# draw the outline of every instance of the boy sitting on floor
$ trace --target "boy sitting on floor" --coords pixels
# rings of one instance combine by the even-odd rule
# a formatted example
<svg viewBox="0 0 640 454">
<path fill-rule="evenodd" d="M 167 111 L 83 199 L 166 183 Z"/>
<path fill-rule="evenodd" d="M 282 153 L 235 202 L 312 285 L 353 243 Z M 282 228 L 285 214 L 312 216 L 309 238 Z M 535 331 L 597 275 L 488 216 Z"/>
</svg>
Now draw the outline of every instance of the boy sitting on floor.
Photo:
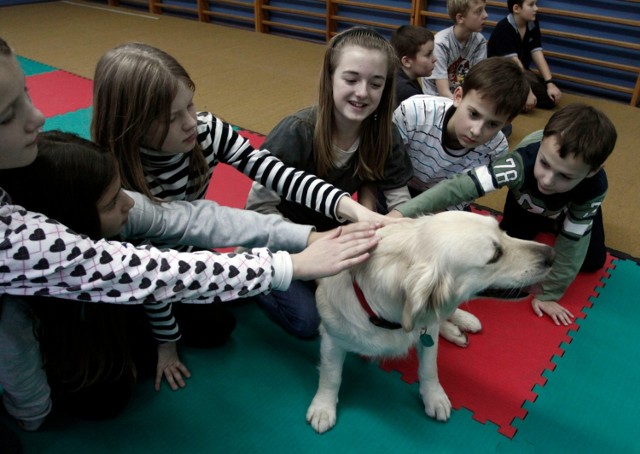
<svg viewBox="0 0 640 454">
<path fill-rule="evenodd" d="M 523 141 L 527 144 L 488 165 L 484 165 L 445 181 L 392 211 L 389 216 L 412 216 L 440 211 L 452 204 L 471 200 L 504 186 L 509 187 L 501 226 L 510 236 L 532 240 L 539 231 L 551 231 L 557 234 L 555 246 L 556 256 L 551 272 L 543 283 L 543 293 L 533 298 L 531 307 L 538 316 L 549 315 L 556 324 L 569 325 L 574 315 L 557 302 L 580 270 L 591 273 L 604 265 L 606 253 L 601 205 L 608 187 L 604 163 L 613 150 L 617 137 L 616 129 L 606 115 L 594 107 L 577 103 L 566 106 L 552 115 L 544 130 L 535 132 Z"/>
<path fill-rule="evenodd" d="M 435 36 L 435 52 L 436 64 L 432 74 L 422 80 L 425 94 L 435 95 L 452 98 L 455 89 L 463 84 L 466 75 L 473 66 L 487 57 L 487 40 L 481 33 L 488 15 L 485 8 L 486 0 L 447 0 L 447 7 L 448 14 L 455 24 L 438 32 Z"/>
<path fill-rule="evenodd" d="M 436 61 L 434 54 L 434 34 L 423 27 L 411 25 L 402 25 L 392 35 L 390 41 L 396 52 L 400 64 L 396 72 L 396 105 L 400 103 L 411 96 L 424 94 L 421 86 L 418 78 L 431 75 Z"/>
<path fill-rule="evenodd" d="M 562 93 L 555 84 L 548 64 L 544 56 L 542 48 L 540 27 L 537 18 L 537 0 L 508 0 L 507 5 L 510 13 L 497 24 L 489 39 L 487 50 L 489 56 L 504 56 L 512 58 L 524 67 L 531 89 L 524 111 L 528 112 L 535 107 L 546 109 L 552 109 L 559 103 Z M 529 69 L 531 62 L 535 64 L 540 74 L 535 73 Z"/>
</svg>

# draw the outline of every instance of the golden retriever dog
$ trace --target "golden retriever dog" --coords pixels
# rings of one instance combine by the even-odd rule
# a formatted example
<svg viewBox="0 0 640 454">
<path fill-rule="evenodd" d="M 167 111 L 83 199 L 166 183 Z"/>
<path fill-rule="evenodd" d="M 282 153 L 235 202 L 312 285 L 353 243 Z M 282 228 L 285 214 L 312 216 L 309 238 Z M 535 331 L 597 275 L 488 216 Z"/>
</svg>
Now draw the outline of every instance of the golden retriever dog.
<svg viewBox="0 0 640 454">
<path fill-rule="evenodd" d="M 512 238 L 499 229 L 498 222 L 492 217 L 461 211 L 449 211 L 387 226 L 379 230 L 381 240 L 368 261 L 342 273 L 321 280 L 315 295 L 321 319 L 321 353 L 318 390 L 307 411 L 306 420 L 320 434 L 330 429 L 336 424 L 336 409 L 344 359 L 347 352 L 378 358 L 406 355 L 411 347 L 418 346 L 420 392 L 426 415 L 444 422 L 450 417 L 451 403 L 439 381 L 436 363 L 440 322 L 448 319 L 454 323 L 465 323 L 469 314 L 457 309 L 460 304 L 487 288 L 523 288 L 539 282 L 549 271 L 554 259 L 553 248 L 539 243 Z"/>
</svg>

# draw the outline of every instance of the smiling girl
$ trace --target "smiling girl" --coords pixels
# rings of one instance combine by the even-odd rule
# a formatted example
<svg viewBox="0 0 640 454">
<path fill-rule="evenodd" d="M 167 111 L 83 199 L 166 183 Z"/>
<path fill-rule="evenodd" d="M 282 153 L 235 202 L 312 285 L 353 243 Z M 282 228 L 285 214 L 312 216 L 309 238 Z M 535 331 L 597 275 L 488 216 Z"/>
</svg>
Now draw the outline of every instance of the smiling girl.
<svg viewBox="0 0 640 454">
<path fill-rule="evenodd" d="M 321 72 L 318 105 L 304 109 L 282 120 L 267 137 L 264 146 L 287 164 L 317 175 L 350 194 L 358 193 L 359 201 L 373 210 L 376 205 L 375 191 L 366 190 L 375 185 L 384 193 L 387 205 L 391 209 L 410 198 L 406 185 L 412 174 L 411 164 L 404 150 L 400 136 L 391 121 L 394 103 L 394 81 L 397 57 L 391 44 L 372 28 L 356 27 L 335 36 L 326 50 Z M 293 287 L 287 292 L 274 292 L 257 300 L 271 318 L 298 337 L 306 338 L 316 336 L 319 320 L 314 299 L 315 283 Z M 280 198 L 276 193 L 254 182 L 246 207 L 265 213 L 279 213 L 294 223 L 310 223 L 320 231 L 336 227 L 337 223 L 310 210 Z"/>
</svg>

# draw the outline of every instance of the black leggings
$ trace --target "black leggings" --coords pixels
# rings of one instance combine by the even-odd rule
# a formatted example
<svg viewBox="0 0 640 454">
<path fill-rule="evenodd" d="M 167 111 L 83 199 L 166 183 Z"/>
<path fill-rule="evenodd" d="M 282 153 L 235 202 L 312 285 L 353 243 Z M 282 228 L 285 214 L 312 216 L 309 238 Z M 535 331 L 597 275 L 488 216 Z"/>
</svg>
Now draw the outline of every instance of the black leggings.
<svg viewBox="0 0 640 454">
<path fill-rule="evenodd" d="M 540 232 L 551 232 L 557 235 L 559 227 L 559 221 L 553 220 L 539 215 L 533 214 L 521 208 L 510 191 L 507 196 L 503 212 L 503 218 L 499 226 L 509 235 L 516 238 L 531 240 Z M 606 260 L 606 251 L 602 211 L 599 207 L 593 220 L 590 241 L 585 258 L 580 270 L 584 272 L 593 272 L 602 268 Z"/>
</svg>

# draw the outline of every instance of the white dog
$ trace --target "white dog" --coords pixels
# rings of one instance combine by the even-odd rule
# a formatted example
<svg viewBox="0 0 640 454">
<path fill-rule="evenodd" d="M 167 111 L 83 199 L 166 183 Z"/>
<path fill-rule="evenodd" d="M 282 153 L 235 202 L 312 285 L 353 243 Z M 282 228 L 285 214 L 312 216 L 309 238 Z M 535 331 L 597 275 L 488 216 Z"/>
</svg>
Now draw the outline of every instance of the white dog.
<svg viewBox="0 0 640 454">
<path fill-rule="evenodd" d="M 548 273 L 554 258 L 553 248 L 543 244 L 511 238 L 501 231 L 495 218 L 461 211 L 450 211 L 388 226 L 378 230 L 382 239 L 368 261 L 338 275 L 321 280 L 316 293 L 317 306 L 321 317 L 321 352 L 319 386 L 307 412 L 306 419 L 318 433 L 324 433 L 336 424 L 336 409 L 344 359 L 348 351 L 372 357 L 404 356 L 412 346 L 418 345 L 420 391 L 427 415 L 444 422 L 450 417 L 451 404 L 438 379 L 436 358 L 437 354 L 439 322 L 448 318 L 455 323 L 466 323 L 471 315 L 458 309 L 458 305 L 487 288 L 522 288 L 538 282 Z"/>
</svg>

